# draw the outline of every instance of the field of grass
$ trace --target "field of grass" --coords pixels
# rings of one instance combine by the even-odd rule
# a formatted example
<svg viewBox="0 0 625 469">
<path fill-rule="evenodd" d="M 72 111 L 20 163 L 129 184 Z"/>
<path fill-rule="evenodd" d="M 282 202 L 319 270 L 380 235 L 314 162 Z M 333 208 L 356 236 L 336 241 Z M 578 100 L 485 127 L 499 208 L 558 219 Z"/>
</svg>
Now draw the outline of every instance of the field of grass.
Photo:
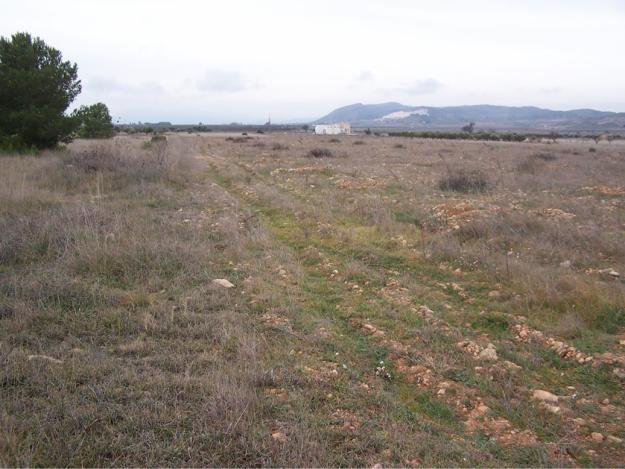
<svg viewBox="0 0 625 469">
<path fill-rule="evenodd" d="M 109 141 L 76 141 L 63 151 L 35 156 L 0 155 L 0 466 L 618 466 L 625 455 L 625 145 L 576 141 L 549 144 L 453 141 L 366 136 L 327 137 L 301 134 L 225 135 L 169 135 L 166 141 L 124 135 Z"/>
</svg>

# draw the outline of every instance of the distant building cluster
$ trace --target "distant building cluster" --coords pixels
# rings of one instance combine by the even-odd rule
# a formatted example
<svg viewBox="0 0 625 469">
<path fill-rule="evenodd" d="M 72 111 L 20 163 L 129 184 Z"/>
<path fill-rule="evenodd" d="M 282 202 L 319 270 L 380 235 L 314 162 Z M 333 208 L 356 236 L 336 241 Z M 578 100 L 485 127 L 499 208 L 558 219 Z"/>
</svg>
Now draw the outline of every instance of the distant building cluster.
<svg viewBox="0 0 625 469">
<path fill-rule="evenodd" d="M 314 132 L 316 134 L 328 135 L 351 134 L 351 127 L 350 123 L 346 122 L 340 122 L 342 123 L 328 124 L 321 124 L 315 125 Z"/>
</svg>

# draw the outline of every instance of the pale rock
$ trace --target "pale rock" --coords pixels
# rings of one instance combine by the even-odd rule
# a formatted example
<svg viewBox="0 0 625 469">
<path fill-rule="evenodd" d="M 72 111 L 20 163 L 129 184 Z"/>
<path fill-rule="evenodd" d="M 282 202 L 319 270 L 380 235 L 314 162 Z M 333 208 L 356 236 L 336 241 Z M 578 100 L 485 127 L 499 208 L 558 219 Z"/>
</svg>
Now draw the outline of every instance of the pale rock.
<svg viewBox="0 0 625 469">
<path fill-rule="evenodd" d="M 481 360 L 495 361 L 499 358 L 498 357 L 496 350 L 492 344 L 489 344 L 489 346 L 481 351 L 478 356 Z"/>
<path fill-rule="evenodd" d="M 488 293 L 488 297 L 491 298 L 500 298 L 501 296 L 501 292 L 497 290 L 493 290 Z"/>
<path fill-rule="evenodd" d="M 601 433 L 597 432 L 592 432 L 591 435 L 590 434 L 592 440 L 597 443 L 602 443 L 604 439 L 604 437 Z"/>
<path fill-rule="evenodd" d="M 571 262 L 570 260 L 566 260 L 560 263 L 560 267 L 565 268 L 571 268 L 572 263 Z"/>
<path fill-rule="evenodd" d="M 488 406 L 485 405 L 480 403 L 477 407 L 477 410 L 480 415 L 482 415 L 486 413 L 490 410 Z"/>
<path fill-rule="evenodd" d="M 609 399 L 605 398 L 607 399 L 602 400 L 601 403 L 601 404 L 605 406 L 609 405 L 610 402 Z"/>
<path fill-rule="evenodd" d="M 234 284 L 233 284 L 229 281 L 226 279 L 215 279 L 211 282 L 214 284 L 228 289 L 234 287 Z"/>
<path fill-rule="evenodd" d="M 620 444 L 624 441 L 620 438 L 616 437 L 612 435 L 608 435 L 606 439 L 607 439 L 608 442 L 616 444 Z"/>
<path fill-rule="evenodd" d="M 585 419 L 581 418 L 575 418 L 573 419 L 572 419 L 574 423 L 580 426 L 585 426 L 587 422 L 586 421 Z"/>
<path fill-rule="evenodd" d="M 282 432 L 278 431 L 274 432 L 271 435 L 274 440 L 280 443 L 286 443 L 288 440 L 287 436 Z"/>
<path fill-rule="evenodd" d="M 557 406 L 545 403 L 543 406 L 548 412 L 555 414 L 559 414 L 561 410 L 561 408 Z"/>
<path fill-rule="evenodd" d="M 558 396 L 555 395 L 547 391 L 541 390 L 535 390 L 532 396 L 533 399 L 538 400 L 555 403 L 559 402 L 558 401 Z"/>
<path fill-rule="evenodd" d="M 38 355 L 28 355 L 28 357 L 27 357 L 29 361 L 36 360 L 43 360 L 51 363 L 58 364 L 62 364 L 63 362 L 64 361 L 46 355 L 42 355 L 36 354 Z"/>
<path fill-rule="evenodd" d="M 504 360 L 504 365 L 509 369 L 514 370 L 518 370 L 522 368 L 521 366 L 510 361 L 506 360 L 505 362 Z"/>
<path fill-rule="evenodd" d="M 625 380 L 625 370 L 621 368 L 614 368 L 613 370 L 613 374 L 617 376 L 618 378 L 623 379 Z"/>
</svg>

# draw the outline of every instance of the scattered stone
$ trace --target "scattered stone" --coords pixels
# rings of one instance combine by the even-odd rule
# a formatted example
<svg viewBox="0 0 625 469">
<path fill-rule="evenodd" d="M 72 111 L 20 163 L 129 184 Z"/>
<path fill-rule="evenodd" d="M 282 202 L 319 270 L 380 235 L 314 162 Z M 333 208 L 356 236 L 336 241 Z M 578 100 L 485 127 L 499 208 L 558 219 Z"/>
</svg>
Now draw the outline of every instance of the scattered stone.
<svg viewBox="0 0 625 469">
<path fill-rule="evenodd" d="M 532 396 L 533 399 L 538 400 L 555 403 L 557 403 L 559 398 L 555 395 L 547 391 L 541 390 L 535 390 Z"/>
<path fill-rule="evenodd" d="M 215 279 L 211 282 L 214 284 L 228 289 L 234 287 L 234 284 L 233 284 L 229 281 L 226 279 Z"/>
<path fill-rule="evenodd" d="M 561 410 L 561 408 L 557 406 L 545 403 L 543 403 L 542 407 L 549 412 L 555 414 L 559 414 Z"/>
<path fill-rule="evenodd" d="M 606 398 L 601 401 L 601 404 L 605 406 L 609 405 L 610 402 L 609 399 Z"/>
<path fill-rule="evenodd" d="M 61 364 L 64 362 L 61 360 L 57 359 L 50 356 L 37 354 L 38 355 L 28 355 L 28 360 L 30 361 L 39 359 L 40 360 L 48 361 L 48 362 L 56 364 Z"/>
<path fill-rule="evenodd" d="M 282 444 L 286 443 L 288 440 L 287 436 L 282 432 L 278 431 L 274 432 L 271 435 L 274 440 Z"/>
<path fill-rule="evenodd" d="M 608 442 L 615 444 L 620 444 L 624 441 L 620 438 L 616 437 L 612 435 L 608 435 L 606 439 L 607 439 Z"/>
<path fill-rule="evenodd" d="M 598 271 L 599 274 L 605 276 L 612 278 L 617 279 L 620 277 L 620 273 L 611 268 L 606 268 L 608 269 L 602 269 Z"/>
<path fill-rule="evenodd" d="M 566 260 L 560 263 L 560 267 L 570 269 L 572 264 L 570 260 Z"/>
<path fill-rule="evenodd" d="M 266 390 L 265 391 L 265 395 L 269 396 L 273 396 L 279 399 L 280 400 L 284 401 L 288 400 L 288 393 L 285 389 L 281 388 L 270 388 Z"/>
<path fill-rule="evenodd" d="M 498 356 L 495 348 L 493 344 L 488 344 L 487 348 L 483 349 L 479 354 L 478 357 L 483 360 L 494 361 L 498 360 Z"/>
<path fill-rule="evenodd" d="M 613 374 L 617 376 L 619 378 L 625 380 L 625 370 L 621 368 L 614 368 L 613 370 Z"/>
<path fill-rule="evenodd" d="M 477 412 L 479 415 L 483 415 L 487 413 L 490 409 L 489 407 L 482 403 L 480 403 L 476 408 Z"/>
<path fill-rule="evenodd" d="M 467 340 L 456 343 L 457 347 L 463 350 L 467 353 L 477 358 L 482 350 L 480 346 L 476 343 L 472 341 L 468 340 Z"/>
<path fill-rule="evenodd" d="M 585 419 L 581 418 L 575 418 L 573 419 L 572 419 L 574 423 L 580 426 L 585 426 L 587 422 L 586 421 Z"/>
<path fill-rule="evenodd" d="M 493 290 L 488 293 L 488 297 L 491 298 L 500 298 L 501 296 L 501 292 L 497 290 Z"/>
<path fill-rule="evenodd" d="M 597 443 L 601 443 L 604 441 L 604 437 L 601 433 L 597 432 L 592 432 L 590 435 L 591 439 L 595 442 Z"/>
<path fill-rule="evenodd" d="M 518 370 L 522 369 L 522 367 L 510 361 L 506 360 L 503 363 L 505 367 L 511 370 Z"/>
</svg>

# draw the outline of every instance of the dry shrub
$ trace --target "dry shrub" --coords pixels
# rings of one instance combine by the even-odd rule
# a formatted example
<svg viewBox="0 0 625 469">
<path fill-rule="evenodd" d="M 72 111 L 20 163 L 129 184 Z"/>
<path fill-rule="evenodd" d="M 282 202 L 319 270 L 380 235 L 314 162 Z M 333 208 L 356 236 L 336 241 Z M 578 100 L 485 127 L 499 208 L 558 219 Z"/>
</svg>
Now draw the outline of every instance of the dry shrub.
<svg viewBox="0 0 625 469">
<path fill-rule="evenodd" d="M 524 160 L 517 165 L 516 169 L 518 172 L 530 174 L 534 175 L 544 168 L 544 162 L 551 162 L 557 160 L 557 156 L 555 154 L 548 152 L 538 152 L 530 155 Z"/>
<path fill-rule="evenodd" d="M 541 152 L 530 155 L 529 158 L 537 160 L 548 161 L 554 161 L 558 158 L 557 157 L 554 153 L 548 152 Z"/>
<path fill-rule="evenodd" d="M 290 147 L 287 145 L 285 145 L 280 143 L 276 143 L 272 145 L 272 150 L 277 151 L 288 150 Z"/>
<path fill-rule="evenodd" d="M 450 191 L 464 193 L 482 193 L 487 191 L 491 184 L 487 176 L 482 172 L 478 170 L 466 171 L 468 170 L 456 170 L 449 173 L 440 180 L 438 184 L 439 189 L 445 191 Z"/>
<path fill-rule="evenodd" d="M 365 143 L 365 142 L 361 140 L 357 140 L 353 142 L 353 145 L 364 145 Z"/>
<path fill-rule="evenodd" d="M 103 173 L 112 176 L 126 178 L 132 180 L 146 180 L 155 181 L 163 178 L 172 167 L 173 162 L 170 157 L 168 141 L 163 137 L 155 138 L 154 136 L 147 151 L 140 151 L 108 142 L 95 144 L 83 150 L 71 150 L 63 155 L 64 170 L 67 177 L 71 172 L 90 173 Z"/>
<path fill-rule="evenodd" d="M 225 140 L 230 142 L 237 143 L 245 143 L 253 138 L 248 136 L 233 137 L 229 136 L 230 137 L 226 137 Z"/>
<path fill-rule="evenodd" d="M 319 158 L 323 158 L 334 157 L 334 153 L 330 150 L 326 148 L 314 148 L 309 151 L 307 155 L 308 157 Z"/>
</svg>

